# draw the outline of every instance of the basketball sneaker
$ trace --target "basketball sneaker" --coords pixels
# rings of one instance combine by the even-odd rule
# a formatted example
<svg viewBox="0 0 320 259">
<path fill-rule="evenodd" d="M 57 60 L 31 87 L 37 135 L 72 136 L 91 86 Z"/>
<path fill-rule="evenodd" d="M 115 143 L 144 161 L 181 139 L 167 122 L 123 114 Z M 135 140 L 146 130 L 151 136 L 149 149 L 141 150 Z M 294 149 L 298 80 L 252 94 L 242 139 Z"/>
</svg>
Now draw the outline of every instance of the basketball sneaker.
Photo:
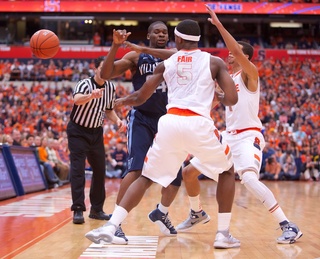
<svg viewBox="0 0 320 259">
<path fill-rule="evenodd" d="M 108 223 L 101 227 L 96 229 L 94 229 L 86 233 L 85 236 L 87 238 L 91 241 L 97 244 L 104 243 L 111 243 L 114 237 L 117 227 L 109 222 Z"/>
<path fill-rule="evenodd" d="M 128 240 L 123 231 L 121 227 L 121 226 L 122 225 L 118 226 L 115 232 L 112 242 L 112 244 L 124 245 L 128 244 Z"/>
<path fill-rule="evenodd" d="M 236 248 L 240 247 L 240 241 L 232 236 L 229 232 L 230 231 L 226 231 L 220 232 L 222 231 L 218 232 L 217 232 L 213 246 L 215 247 L 213 248 L 223 249 L 232 248 Z"/>
<path fill-rule="evenodd" d="M 196 212 L 191 209 L 189 216 L 184 222 L 180 223 L 177 227 L 177 231 L 182 232 L 189 230 L 195 226 L 196 225 L 200 223 L 204 224 L 210 221 L 211 218 L 210 217 L 206 212 L 202 210 L 198 212 Z"/>
<path fill-rule="evenodd" d="M 151 212 L 150 212 L 148 216 L 151 222 L 156 223 L 159 227 L 161 232 L 167 236 L 173 236 L 177 235 L 177 232 L 171 222 L 169 218 L 168 213 L 163 213 L 158 209 L 158 205 L 157 204 L 157 208 Z"/>
<path fill-rule="evenodd" d="M 296 224 L 293 224 L 295 223 L 284 221 L 286 222 L 280 223 L 280 226 L 283 232 L 281 236 L 277 238 L 277 243 L 282 244 L 291 244 L 293 243 L 303 235 L 303 234 L 299 229 Z"/>
</svg>

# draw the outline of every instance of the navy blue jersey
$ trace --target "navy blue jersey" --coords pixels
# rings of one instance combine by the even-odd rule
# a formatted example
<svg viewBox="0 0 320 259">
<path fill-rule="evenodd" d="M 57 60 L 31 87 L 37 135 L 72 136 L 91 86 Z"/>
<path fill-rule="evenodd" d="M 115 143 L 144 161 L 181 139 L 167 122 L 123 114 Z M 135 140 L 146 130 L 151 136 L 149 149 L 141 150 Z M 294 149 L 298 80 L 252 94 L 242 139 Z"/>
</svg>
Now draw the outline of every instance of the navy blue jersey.
<svg viewBox="0 0 320 259">
<path fill-rule="evenodd" d="M 146 115 L 158 117 L 162 116 L 166 113 L 167 97 L 167 87 L 165 82 L 162 82 L 157 88 L 155 92 L 145 103 L 139 106 L 133 107 L 137 110 Z M 133 87 L 135 91 L 139 90 L 148 78 L 148 77 L 152 75 L 156 67 L 163 60 L 156 58 L 151 55 L 142 53 L 139 57 L 136 71 L 132 78 Z"/>
</svg>

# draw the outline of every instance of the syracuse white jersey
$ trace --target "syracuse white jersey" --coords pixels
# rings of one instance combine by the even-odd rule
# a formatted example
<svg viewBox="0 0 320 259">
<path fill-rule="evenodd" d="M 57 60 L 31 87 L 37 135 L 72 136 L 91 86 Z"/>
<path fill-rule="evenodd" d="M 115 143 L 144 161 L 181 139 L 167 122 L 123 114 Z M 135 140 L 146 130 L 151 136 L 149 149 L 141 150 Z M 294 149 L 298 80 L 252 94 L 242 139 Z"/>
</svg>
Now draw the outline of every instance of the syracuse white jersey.
<svg viewBox="0 0 320 259">
<path fill-rule="evenodd" d="M 260 87 L 260 81 L 258 81 L 258 87 L 256 91 L 252 92 L 248 90 L 243 81 L 241 75 L 241 70 L 236 73 L 232 75 L 238 95 L 238 102 L 233 106 L 226 107 L 226 126 L 227 126 L 226 130 L 229 132 L 249 128 L 262 128 L 262 124 L 258 116 L 259 109 Z"/>
<path fill-rule="evenodd" d="M 215 90 L 215 83 L 212 77 L 210 69 L 210 54 L 197 49 L 195 50 L 180 50 L 168 59 L 164 61 L 165 71 L 163 75 L 168 87 L 168 100 L 167 111 L 172 107 L 183 109 L 188 109 L 207 118 L 210 118 L 210 112 Z"/>
</svg>

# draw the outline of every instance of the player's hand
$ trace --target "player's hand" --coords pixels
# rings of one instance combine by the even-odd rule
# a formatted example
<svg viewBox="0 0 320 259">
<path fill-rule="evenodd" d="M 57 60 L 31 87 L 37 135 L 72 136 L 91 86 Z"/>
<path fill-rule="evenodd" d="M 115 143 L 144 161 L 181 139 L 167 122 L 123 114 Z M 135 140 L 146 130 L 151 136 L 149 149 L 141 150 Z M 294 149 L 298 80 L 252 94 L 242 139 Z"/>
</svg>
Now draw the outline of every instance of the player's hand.
<svg viewBox="0 0 320 259">
<path fill-rule="evenodd" d="M 128 41 L 126 41 L 124 42 L 125 46 L 125 47 L 129 48 L 133 51 L 137 52 L 138 53 L 142 53 L 142 49 L 141 46 L 135 44 Z"/>
<path fill-rule="evenodd" d="M 99 98 L 101 98 L 102 97 L 104 92 L 104 88 L 100 89 L 96 89 L 92 91 L 91 96 L 92 99 Z"/>
<path fill-rule="evenodd" d="M 124 132 L 126 128 L 126 124 L 121 120 L 119 119 L 116 123 L 119 130 L 119 131 Z"/>
<path fill-rule="evenodd" d="M 116 109 L 122 106 L 123 106 L 123 102 L 122 102 L 124 98 L 119 98 L 115 100 L 114 110 L 115 109 Z"/>
<path fill-rule="evenodd" d="M 209 5 L 205 5 L 207 10 L 211 17 L 212 18 L 208 18 L 208 21 L 214 25 L 216 25 L 220 23 L 220 22 L 217 16 L 213 10 L 211 9 Z"/>
<path fill-rule="evenodd" d="M 124 28 L 124 30 L 117 30 L 113 29 L 113 40 L 114 44 L 120 45 L 124 43 L 131 34 L 131 32 L 127 32 Z"/>
</svg>

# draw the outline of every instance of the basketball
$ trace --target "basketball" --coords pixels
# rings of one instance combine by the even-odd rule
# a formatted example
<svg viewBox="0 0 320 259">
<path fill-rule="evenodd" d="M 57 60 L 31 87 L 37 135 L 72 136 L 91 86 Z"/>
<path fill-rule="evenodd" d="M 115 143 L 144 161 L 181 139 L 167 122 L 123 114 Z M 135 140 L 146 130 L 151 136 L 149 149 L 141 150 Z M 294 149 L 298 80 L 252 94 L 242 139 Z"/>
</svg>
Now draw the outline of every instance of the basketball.
<svg viewBox="0 0 320 259">
<path fill-rule="evenodd" d="M 55 33 L 49 30 L 45 29 L 40 29 L 42 30 L 39 30 L 33 34 L 30 40 L 30 47 L 32 51 L 33 54 L 37 57 L 43 59 L 47 59 L 52 58 L 55 56 L 59 49 L 60 44 L 59 39 Z"/>
</svg>

